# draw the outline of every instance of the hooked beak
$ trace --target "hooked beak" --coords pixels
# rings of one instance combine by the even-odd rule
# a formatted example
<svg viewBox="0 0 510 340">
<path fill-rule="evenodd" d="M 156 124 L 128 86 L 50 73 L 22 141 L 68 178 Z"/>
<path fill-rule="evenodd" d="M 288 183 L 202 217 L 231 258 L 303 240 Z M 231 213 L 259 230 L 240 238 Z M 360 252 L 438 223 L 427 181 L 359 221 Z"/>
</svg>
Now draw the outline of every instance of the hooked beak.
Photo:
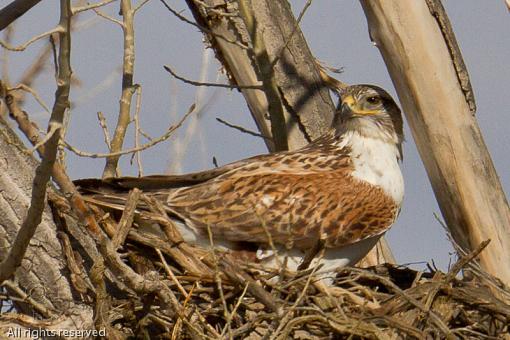
<svg viewBox="0 0 510 340">
<path fill-rule="evenodd" d="M 349 95 L 344 98 L 342 98 L 341 107 L 341 115 L 345 117 L 351 117 L 353 114 L 353 108 L 355 104 L 355 101 L 351 94 Z"/>
</svg>

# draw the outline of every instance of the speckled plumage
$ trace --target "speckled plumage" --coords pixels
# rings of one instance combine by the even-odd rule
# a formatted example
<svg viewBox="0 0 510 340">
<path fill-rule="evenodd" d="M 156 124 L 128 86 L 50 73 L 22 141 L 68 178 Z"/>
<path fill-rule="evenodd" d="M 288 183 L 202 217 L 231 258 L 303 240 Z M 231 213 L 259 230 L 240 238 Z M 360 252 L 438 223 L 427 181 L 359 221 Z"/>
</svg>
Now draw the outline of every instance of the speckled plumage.
<svg viewBox="0 0 510 340">
<path fill-rule="evenodd" d="M 149 176 L 145 178 L 123 178 L 110 180 L 108 185 L 120 191 L 137 186 L 162 202 L 172 218 L 179 220 L 193 234 L 204 237 L 210 229 L 215 239 L 233 242 L 249 242 L 266 245 L 271 241 L 288 249 L 294 248 L 305 251 L 315 245 L 319 239 L 324 239 L 326 248 L 337 249 L 384 233 L 396 219 L 402 202 L 403 184 L 397 162 L 401 157 L 402 121 L 398 107 L 387 93 L 378 87 L 366 85 L 356 85 L 347 88 L 342 94 L 342 100 L 329 132 L 302 149 L 253 157 L 208 171 L 180 176 Z M 102 195 L 97 193 L 98 189 L 88 191 L 87 180 L 78 182 L 86 196 L 89 192 L 95 202 L 102 201 L 108 202 L 113 198 L 122 199 L 124 193 Z"/>
</svg>

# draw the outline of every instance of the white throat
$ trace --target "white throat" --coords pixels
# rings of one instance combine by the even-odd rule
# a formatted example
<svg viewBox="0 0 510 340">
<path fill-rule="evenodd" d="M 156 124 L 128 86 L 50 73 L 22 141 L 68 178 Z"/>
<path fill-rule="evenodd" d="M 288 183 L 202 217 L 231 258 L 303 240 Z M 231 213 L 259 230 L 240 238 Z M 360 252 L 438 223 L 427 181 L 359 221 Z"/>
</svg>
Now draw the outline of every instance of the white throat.
<svg viewBox="0 0 510 340">
<path fill-rule="evenodd" d="M 398 206 L 402 203 L 404 192 L 404 184 L 402 174 L 398 163 L 399 151 L 395 144 L 378 138 L 363 136 L 357 131 L 346 131 L 341 142 L 342 146 L 348 146 L 351 150 L 351 157 L 354 168 L 353 176 L 358 179 L 380 187 L 394 200 Z"/>
</svg>

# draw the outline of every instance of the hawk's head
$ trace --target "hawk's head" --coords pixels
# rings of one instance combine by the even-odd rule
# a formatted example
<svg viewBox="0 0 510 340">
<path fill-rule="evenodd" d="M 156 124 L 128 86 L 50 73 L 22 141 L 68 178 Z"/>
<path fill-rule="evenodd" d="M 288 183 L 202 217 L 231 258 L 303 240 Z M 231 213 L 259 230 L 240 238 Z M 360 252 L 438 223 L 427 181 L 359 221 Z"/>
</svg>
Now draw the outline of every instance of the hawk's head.
<svg viewBox="0 0 510 340">
<path fill-rule="evenodd" d="M 342 133 L 349 130 L 356 131 L 364 136 L 372 138 L 381 139 L 387 142 L 396 144 L 399 148 L 403 140 L 403 122 L 401 112 L 399 108 L 393 99 L 386 91 L 379 87 L 367 84 L 349 86 L 340 93 L 341 99 L 335 116 L 334 127 L 338 132 Z"/>
</svg>

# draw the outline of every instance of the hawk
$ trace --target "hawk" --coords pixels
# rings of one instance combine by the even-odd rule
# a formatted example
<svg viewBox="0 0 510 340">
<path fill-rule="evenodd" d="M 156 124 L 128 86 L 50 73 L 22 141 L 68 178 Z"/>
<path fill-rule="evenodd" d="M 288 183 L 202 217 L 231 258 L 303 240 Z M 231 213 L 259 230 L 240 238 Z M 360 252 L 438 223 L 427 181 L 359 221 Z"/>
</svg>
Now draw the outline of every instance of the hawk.
<svg viewBox="0 0 510 340">
<path fill-rule="evenodd" d="M 121 207 L 129 190 L 135 187 L 162 203 L 168 218 L 175 222 L 185 241 L 209 246 L 209 230 L 216 244 L 231 250 L 241 247 L 255 249 L 253 260 L 273 268 L 285 258 L 288 269 L 295 270 L 307 252 L 320 242 L 323 246 L 321 261 L 323 271 L 354 264 L 366 255 L 397 218 L 403 198 L 404 185 L 399 163 L 402 159 L 403 123 L 400 108 L 385 90 L 373 85 L 353 85 L 344 89 L 331 126 L 325 134 L 301 149 L 256 156 L 207 171 L 175 176 L 156 175 L 138 178 L 128 177 L 106 180 L 81 180 L 75 181 L 87 200 L 94 202 L 114 203 Z"/>
</svg>

